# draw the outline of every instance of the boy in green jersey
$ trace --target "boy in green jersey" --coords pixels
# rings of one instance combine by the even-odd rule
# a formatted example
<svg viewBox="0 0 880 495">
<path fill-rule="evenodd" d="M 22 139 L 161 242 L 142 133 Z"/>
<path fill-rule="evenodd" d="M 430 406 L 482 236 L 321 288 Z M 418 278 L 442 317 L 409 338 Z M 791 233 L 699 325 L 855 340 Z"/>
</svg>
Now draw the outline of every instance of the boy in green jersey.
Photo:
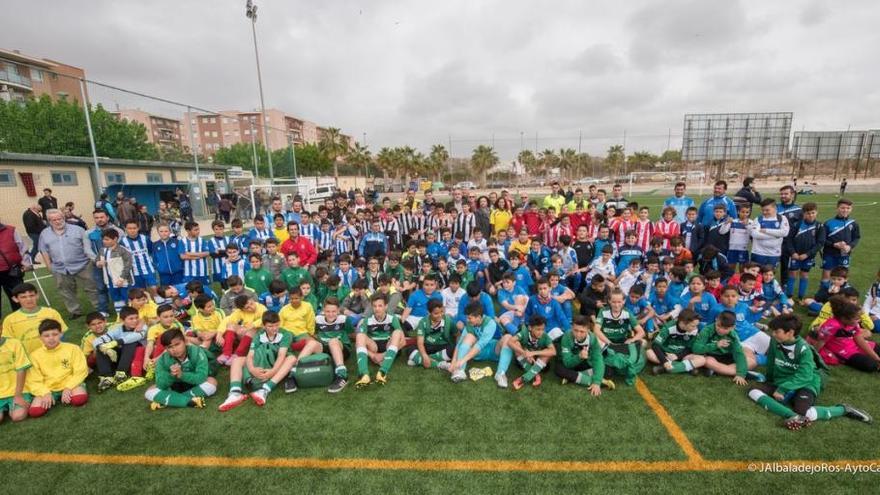
<svg viewBox="0 0 880 495">
<path fill-rule="evenodd" d="M 663 373 L 683 373 L 690 372 L 705 365 L 707 359 L 701 355 L 693 354 L 692 349 L 699 332 L 698 328 L 700 319 L 698 313 L 688 308 L 681 310 L 677 318 L 671 320 L 662 326 L 660 330 L 653 340 L 651 348 L 646 351 L 647 360 L 657 365 L 652 367 L 651 372 L 655 375 Z"/>
<path fill-rule="evenodd" d="M 527 326 L 523 326 L 515 336 L 503 335 L 502 341 L 513 353 L 519 366 L 526 370 L 523 375 L 514 380 L 512 385 L 514 390 L 518 390 L 524 387 L 526 383 L 531 383 L 536 389 L 542 382 L 541 373 L 546 367 L 550 360 L 557 354 L 551 338 L 546 332 L 546 319 L 538 313 L 530 317 Z M 503 371 L 499 362 L 498 374 L 504 376 L 503 384 L 499 381 L 498 386 L 505 389 L 506 381 L 506 367 Z"/>
<path fill-rule="evenodd" d="M 603 346 L 606 367 L 624 376 L 626 383 L 630 385 L 634 384 L 635 378 L 645 365 L 644 341 L 645 333 L 635 316 L 625 308 L 625 297 L 622 291 L 616 288 L 610 295 L 608 307 L 599 309 L 594 326 L 594 333 Z"/>
<path fill-rule="evenodd" d="M 214 394 L 217 389 L 216 379 L 210 376 L 209 358 L 206 350 L 198 345 L 187 344 L 183 332 L 176 327 L 162 333 L 159 339 L 165 350 L 155 362 L 155 383 L 146 390 L 145 397 L 150 403 L 150 409 L 156 410 L 168 407 L 182 408 L 186 407 L 205 408 L 205 398 Z"/>
<path fill-rule="evenodd" d="M 359 380 L 356 384 L 356 388 L 364 388 L 372 382 L 369 375 L 368 359 L 381 366 L 375 377 L 376 382 L 382 385 L 387 383 L 387 375 L 399 350 L 405 344 L 405 336 L 397 316 L 389 313 L 385 296 L 377 293 L 372 298 L 371 304 L 373 311 L 372 316 L 361 319 L 356 336 L 356 351 Z"/>
<path fill-rule="evenodd" d="M 312 279 L 307 269 L 300 266 L 299 256 L 296 252 L 292 252 L 286 256 L 287 266 L 281 273 L 281 278 L 287 285 L 289 289 L 296 287 L 299 287 L 302 281 L 308 281 L 311 283 Z"/>
<path fill-rule="evenodd" d="M 768 324 L 773 340 L 767 355 L 766 382 L 754 385 L 748 394 L 751 399 L 766 410 L 784 418 L 784 426 L 791 430 L 797 430 L 810 425 L 817 420 L 826 420 L 842 416 L 848 417 L 870 424 L 872 419 L 868 413 L 847 404 L 841 404 L 829 407 L 815 405 L 816 400 L 824 385 L 824 376 L 821 370 L 825 368 L 825 364 L 809 344 L 799 337 L 802 327 L 800 319 L 794 314 L 783 314 L 772 319 Z"/>
<path fill-rule="evenodd" d="M 351 346 L 349 335 L 352 331 L 349 319 L 340 313 L 340 301 L 335 297 L 331 296 L 325 300 L 322 312 L 315 317 L 315 332 L 314 337 L 322 344 L 324 353 L 330 354 L 334 363 L 334 380 L 328 388 L 328 393 L 338 393 L 346 387 L 348 376 L 344 362 L 350 354 Z"/>
<path fill-rule="evenodd" d="M 262 314 L 262 327 L 251 342 L 247 355 L 234 357 L 230 370 L 230 389 L 228 397 L 218 408 L 222 413 L 242 404 L 250 397 L 259 406 L 263 406 L 272 390 L 287 377 L 296 360 L 295 356 L 288 354 L 293 338 L 290 332 L 281 328 L 279 315 L 271 310 Z M 243 385 L 248 385 L 252 391 L 249 395 L 243 393 Z"/>
<path fill-rule="evenodd" d="M 705 356 L 705 367 L 709 375 L 716 373 L 725 376 L 733 376 L 733 382 L 744 387 L 747 383 L 748 363 L 735 329 L 736 321 L 735 312 L 724 310 L 717 316 L 715 322 L 704 327 L 699 333 L 692 349 L 693 353 Z"/>
<path fill-rule="evenodd" d="M 427 369 L 439 367 L 448 371 L 448 363 L 453 357 L 455 346 L 454 333 L 456 328 L 454 320 L 449 316 L 445 314 L 443 300 L 430 299 L 427 304 L 428 316 L 420 320 L 416 327 L 416 345 L 404 348 L 403 353 L 407 358 L 407 365 L 412 366 L 421 366 Z"/>
<path fill-rule="evenodd" d="M 589 331 L 592 324 L 590 317 L 582 315 L 577 315 L 573 318 L 571 331 L 565 333 L 560 340 L 560 355 L 555 364 L 555 372 L 562 380 L 563 385 L 569 382 L 582 386 L 587 387 L 593 397 L 601 395 L 601 385 L 605 384 L 613 389 L 613 383 L 609 380 L 604 380 L 605 368 L 604 358 L 601 345 L 595 335 Z"/>
</svg>

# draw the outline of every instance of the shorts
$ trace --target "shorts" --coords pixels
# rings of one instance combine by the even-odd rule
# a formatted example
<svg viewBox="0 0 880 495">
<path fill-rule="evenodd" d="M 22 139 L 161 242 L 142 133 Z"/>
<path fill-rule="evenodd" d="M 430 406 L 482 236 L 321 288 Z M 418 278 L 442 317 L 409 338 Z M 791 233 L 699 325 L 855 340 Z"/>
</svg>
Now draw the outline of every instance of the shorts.
<svg viewBox="0 0 880 495">
<path fill-rule="evenodd" d="M 495 339 L 493 339 L 483 348 L 480 351 L 471 361 L 499 361 L 499 355 L 496 351 L 496 348 L 499 341 Z"/>
<path fill-rule="evenodd" d="M 120 303 L 126 304 L 128 300 L 128 292 L 133 286 L 118 287 L 112 286 L 108 286 L 108 293 L 114 303 Z"/>
<path fill-rule="evenodd" d="M 751 261 L 760 264 L 761 266 L 768 265 L 775 267 L 779 264 L 780 256 L 768 256 L 751 253 Z"/>
<path fill-rule="evenodd" d="M 351 354 L 351 348 L 350 344 L 343 342 L 342 350 L 343 356 L 343 361 L 347 361 Z M 329 345 L 326 343 L 322 343 L 322 352 L 328 355 L 331 355 L 331 351 Z"/>
<path fill-rule="evenodd" d="M 242 369 L 242 379 L 241 381 L 243 385 L 247 385 L 252 390 L 257 390 L 262 387 L 265 382 L 258 380 L 252 376 L 250 372 L 245 365 Z"/>
<path fill-rule="evenodd" d="M 811 268 L 815 266 L 815 258 L 808 258 L 810 259 L 800 260 L 789 259 L 788 268 L 789 271 L 796 271 L 807 272 L 811 270 Z"/>
<path fill-rule="evenodd" d="M 183 272 L 175 272 L 168 274 L 159 274 L 160 279 L 164 285 L 177 285 L 183 283 Z"/>
<path fill-rule="evenodd" d="M 310 335 L 307 333 L 298 334 L 293 336 L 291 346 L 291 351 L 302 351 L 306 344 L 308 343 Z"/>
<path fill-rule="evenodd" d="M 14 396 L 4 398 L 0 398 L 0 413 L 7 411 L 11 412 L 18 409 L 22 409 L 22 407 L 15 404 L 14 400 Z M 33 399 L 33 395 L 29 393 L 23 393 L 22 396 L 24 400 L 31 403 Z"/>
<path fill-rule="evenodd" d="M 511 324 L 517 329 L 511 334 L 516 334 L 519 330 L 519 329 L 523 322 L 523 318 L 516 316 L 513 311 L 506 311 L 499 316 L 499 318 L 505 318 L 509 320 L 510 324 Z M 505 327 L 505 331 L 508 333 L 511 333 L 510 330 Z"/>
<path fill-rule="evenodd" d="M 143 288 L 145 289 L 150 287 L 154 287 L 158 285 L 155 273 L 149 273 L 151 274 L 139 275 L 134 275 L 134 287 Z"/>
<path fill-rule="evenodd" d="M 176 381 L 171 385 L 170 390 L 175 391 L 173 392 L 183 393 L 187 392 L 196 386 L 191 384 L 180 381 Z"/>
<path fill-rule="evenodd" d="M 731 354 L 715 355 L 717 354 L 710 354 L 706 357 L 711 357 L 715 359 L 718 363 L 726 365 L 735 364 L 735 360 L 733 355 Z"/>
<path fill-rule="evenodd" d="M 822 270 L 830 270 L 836 267 L 840 266 L 845 267 L 849 267 L 850 263 L 850 255 L 823 255 Z"/>
<path fill-rule="evenodd" d="M 744 263 L 748 261 L 749 253 L 743 250 L 734 250 L 732 249 L 728 251 L 727 257 L 729 265 L 735 264 Z"/>
<path fill-rule="evenodd" d="M 376 344 L 377 348 L 376 352 L 380 353 L 384 353 L 387 349 L 390 339 L 387 339 L 383 340 L 374 340 L 372 341 Z"/>
<path fill-rule="evenodd" d="M 750 349 L 757 354 L 766 355 L 769 349 L 771 342 L 771 337 L 767 334 L 759 330 L 758 332 L 741 342 L 741 345 Z"/>
</svg>

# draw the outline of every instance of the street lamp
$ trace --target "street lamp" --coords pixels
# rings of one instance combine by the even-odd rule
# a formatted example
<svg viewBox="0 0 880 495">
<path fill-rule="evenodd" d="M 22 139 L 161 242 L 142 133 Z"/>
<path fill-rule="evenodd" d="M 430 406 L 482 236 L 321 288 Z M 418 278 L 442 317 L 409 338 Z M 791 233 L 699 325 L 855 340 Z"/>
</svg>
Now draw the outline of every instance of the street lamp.
<svg viewBox="0 0 880 495">
<path fill-rule="evenodd" d="M 262 83 L 258 48 L 255 27 L 257 19 L 257 7 L 252 0 L 247 0 L 246 7 L 246 17 L 251 18 L 257 72 L 261 106 L 261 125 L 263 132 L 264 145 L 266 146 L 268 162 L 270 179 L 270 184 L 274 183 L 274 173 L 269 143 Z"/>
</svg>

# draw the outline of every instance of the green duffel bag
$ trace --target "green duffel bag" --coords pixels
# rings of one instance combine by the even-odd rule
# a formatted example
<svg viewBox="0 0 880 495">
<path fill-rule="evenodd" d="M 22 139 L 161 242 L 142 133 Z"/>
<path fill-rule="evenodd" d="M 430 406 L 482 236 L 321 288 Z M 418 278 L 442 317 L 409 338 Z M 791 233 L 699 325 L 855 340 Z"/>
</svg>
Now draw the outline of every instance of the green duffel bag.
<svg viewBox="0 0 880 495">
<path fill-rule="evenodd" d="M 294 369 L 293 374 L 298 386 L 303 388 L 326 387 L 330 385 L 334 376 L 334 369 L 331 356 L 324 353 L 318 353 L 305 357 L 299 361 Z"/>
</svg>

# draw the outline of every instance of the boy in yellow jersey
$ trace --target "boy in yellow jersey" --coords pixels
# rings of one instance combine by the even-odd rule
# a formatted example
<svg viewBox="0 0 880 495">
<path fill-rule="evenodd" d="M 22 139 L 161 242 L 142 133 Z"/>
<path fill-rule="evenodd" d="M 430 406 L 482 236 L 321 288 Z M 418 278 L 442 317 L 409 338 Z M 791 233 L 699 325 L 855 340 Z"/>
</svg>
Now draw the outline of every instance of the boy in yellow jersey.
<svg viewBox="0 0 880 495">
<path fill-rule="evenodd" d="M 86 317 L 87 331 L 82 338 L 80 346 L 83 353 L 86 358 L 87 364 L 90 369 L 94 369 L 96 365 L 95 345 L 94 344 L 95 340 L 105 334 L 107 330 L 107 321 L 104 314 L 98 311 L 89 313 Z"/>
<path fill-rule="evenodd" d="M 26 417 L 32 396 L 24 391 L 28 369 L 31 368 L 31 363 L 23 345 L 16 339 L 6 337 L 0 334 L 0 424 L 8 413 L 13 422 L 23 421 Z"/>
<path fill-rule="evenodd" d="M 38 293 L 36 287 L 29 283 L 22 283 L 12 289 L 11 297 L 22 307 L 8 315 L 2 322 L 2 333 L 4 337 L 18 339 L 29 353 L 41 347 L 38 328 L 41 321 L 48 319 L 56 320 L 61 324 L 62 332 L 66 331 L 67 327 L 60 315 L 55 309 L 38 306 Z"/>
<path fill-rule="evenodd" d="M 32 368 L 28 372 L 26 385 L 34 397 L 28 410 L 28 415 L 33 418 L 41 417 L 51 408 L 59 403 L 71 405 L 77 407 L 84 405 L 89 399 L 83 382 L 89 373 L 85 358 L 79 347 L 74 344 L 61 342 L 62 332 L 61 322 L 49 319 L 42 321 L 38 328 L 41 343 L 41 347 L 31 353 Z"/>
<path fill-rule="evenodd" d="M 166 330 L 179 329 L 182 333 L 183 327 L 175 317 L 175 308 L 169 304 L 163 304 L 157 309 L 158 323 L 148 327 L 145 346 L 139 347 L 133 365 L 138 362 L 139 370 L 132 370 L 132 376 L 125 381 L 117 385 L 117 390 L 122 392 L 134 389 L 153 379 L 155 375 L 155 362 L 165 349 L 159 339 Z M 140 369 L 145 370 L 145 376 L 138 372 Z"/>
<path fill-rule="evenodd" d="M 281 322 L 281 327 L 292 334 L 291 351 L 299 351 L 297 361 L 312 354 L 321 352 L 322 346 L 320 342 L 313 337 L 315 328 L 315 313 L 310 303 L 304 302 L 302 292 L 298 286 L 289 290 L 289 304 L 285 305 L 279 314 Z M 286 393 L 291 393 L 297 391 L 297 385 L 292 375 L 285 382 L 284 388 Z"/>
<path fill-rule="evenodd" d="M 222 321 L 225 317 L 225 313 L 217 307 L 213 299 L 209 296 L 205 294 L 201 294 L 195 298 L 194 303 L 197 312 L 193 315 L 191 323 L 191 332 L 194 333 L 198 345 L 207 351 L 211 352 L 212 344 L 220 347 L 223 343 L 223 334 L 217 331 Z"/>
<path fill-rule="evenodd" d="M 251 344 L 253 337 L 258 329 L 262 326 L 262 317 L 267 308 L 246 295 L 238 295 L 234 301 L 235 310 L 223 319 L 217 328 L 217 332 L 223 334 L 222 353 L 217 359 L 218 363 L 227 366 L 231 365 L 234 356 L 245 357 Z M 238 339 L 238 347 L 234 346 Z"/>
<path fill-rule="evenodd" d="M 149 295 L 144 289 L 138 288 L 133 288 L 128 290 L 128 306 L 137 310 L 142 322 L 149 327 L 157 323 L 158 319 L 157 312 L 158 305 L 150 299 Z"/>
</svg>

